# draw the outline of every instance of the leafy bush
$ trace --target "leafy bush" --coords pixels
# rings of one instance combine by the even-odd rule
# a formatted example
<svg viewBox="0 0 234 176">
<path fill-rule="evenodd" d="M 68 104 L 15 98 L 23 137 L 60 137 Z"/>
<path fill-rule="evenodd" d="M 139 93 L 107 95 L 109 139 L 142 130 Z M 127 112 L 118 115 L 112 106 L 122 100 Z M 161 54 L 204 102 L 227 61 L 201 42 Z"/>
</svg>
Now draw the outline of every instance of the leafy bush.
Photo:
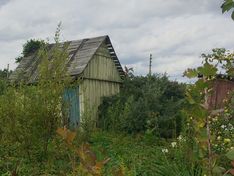
<svg viewBox="0 0 234 176">
<path fill-rule="evenodd" d="M 104 129 L 109 130 L 124 131 L 130 133 L 146 132 L 153 133 L 156 135 L 164 137 L 170 137 L 178 135 L 181 130 L 182 116 L 180 112 L 181 108 L 182 110 L 185 95 L 184 94 L 185 86 L 174 81 L 170 81 L 166 75 L 154 75 L 145 77 L 141 76 L 137 76 L 127 77 L 124 81 L 120 92 L 117 96 L 103 98 L 103 102 L 99 109 L 99 126 Z"/>
<path fill-rule="evenodd" d="M 191 139 L 195 139 L 194 142 L 199 148 L 199 155 L 201 155 L 201 159 L 204 161 L 199 163 L 204 170 L 204 173 L 210 176 L 213 175 L 219 175 L 224 174 L 226 168 L 221 168 L 227 166 L 226 160 L 225 153 L 232 148 L 233 143 L 231 139 L 233 138 L 233 97 L 229 97 L 232 99 L 228 100 L 226 107 L 223 109 L 216 109 L 210 105 L 209 99 L 214 89 L 214 83 L 220 75 L 221 73 L 225 74 L 226 79 L 233 78 L 234 72 L 233 65 L 234 57 L 234 53 L 224 49 L 225 48 L 217 48 L 213 49 L 211 54 L 202 54 L 203 61 L 201 66 L 191 69 L 187 69 L 184 74 L 186 76 L 189 78 L 195 78 L 199 75 L 200 79 L 199 79 L 192 85 L 188 86 L 186 93 L 187 100 L 188 104 L 185 113 L 187 116 L 188 135 Z"/>
<path fill-rule="evenodd" d="M 234 139 L 233 141 L 234 135 L 234 108 L 233 110 L 234 104 L 234 92 L 229 93 L 229 98 L 225 100 L 226 102 L 225 110 L 214 117 L 212 118 L 210 123 L 211 125 L 211 133 L 213 137 L 212 144 L 212 150 L 215 155 L 216 163 L 216 167 L 219 167 L 228 169 L 230 162 L 225 155 L 228 152 L 234 149 Z"/>
<path fill-rule="evenodd" d="M 4 70 L 0 70 L 0 95 L 2 95 L 6 89 L 7 87 L 7 76 L 8 76 L 13 72 L 6 69 L 2 69 Z"/>
<path fill-rule="evenodd" d="M 6 89 L 7 85 L 6 81 L 1 79 L 0 80 L 0 95 L 2 95 Z"/>
<path fill-rule="evenodd" d="M 0 175 L 8 171 L 12 171 L 20 166 L 23 162 L 34 163 L 42 163 L 48 161 L 54 157 L 48 154 L 51 149 L 54 152 L 56 145 L 51 145 L 55 137 L 56 131 L 57 128 L 63 125 L 63 118 L 61 108 L 63 101 L 62 97 L 64 90 L 70 83 L 70 78 L 65 75 L 67 75 L 66 68 L 63 68 L 67 58 L 66 48 L 62 51 L 58 42 L 58 38 L 54 38 L 56 43 L 53 48 L 48 51 L 47 45 L 39 50 L 38 55 L 41 61 L 39 69 L 39 76 L 36 85 L 28 85 L 22 82 L 16 85 L 12 85 L 7 87 L 0 97 L 0 124 L 5 124 L 0 126 L 0 162 L 4 164 L 0 166 Z M 42 173 L 38 174 L 35 168 L 35 172 L 24 174 L 20 171 L 22 175 L 41 175 Z M 46 164 L 42 167 L 46 167 L 50 164 Z"/>
</svg>

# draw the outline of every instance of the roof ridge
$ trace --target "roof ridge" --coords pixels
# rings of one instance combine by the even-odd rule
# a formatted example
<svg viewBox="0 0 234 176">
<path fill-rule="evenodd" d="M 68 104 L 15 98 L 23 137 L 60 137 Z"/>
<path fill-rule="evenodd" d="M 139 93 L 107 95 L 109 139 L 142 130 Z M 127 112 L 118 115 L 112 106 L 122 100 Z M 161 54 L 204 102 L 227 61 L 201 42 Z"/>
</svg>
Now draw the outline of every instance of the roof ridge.
<svg viewBox="0 0 234 176">
<path fill-rule="evenodd" d="M 86 38 L 88 37 L 84 38 L 83 38 L 75 40 L 69 40 L 61 42 L 58 42 L 62 44 L 62 43 L 71 42 L 86 40 L 91 40 L 99 38 L 106 38 L 110 36 L 106 35 L 102 35 L 100 36 L 94 37 L 90 37 Z M 50 43 L 53 44 L 55 43 Z"/>
<path fill-rule="evenodd" d="M 68 56 L 69 56 L 65 66 L 69 70 L 67 70 L 70 76 L 77 76 L 81 74 L 87 66 L 90 61 L 95 53 L 96 53 L 101 44 L 105 43 L 109 52 L 120 75 L 123 77 L 124 73 L 121 66 L 117 56 L 111 43 L 110 39 L 108 35 L 103 36 L 94 37 L 90 38 L 86 38 L 81 40 L 75 40 L 63 42 L 64 43 L 60 42 L 60 45 L 63 46 L 67 43 Z M 28 63 L 27 59 L 22 59 L 15 71 L 13 73 L 14 76 L 11 77 L 11 80 L 16 82 L 21 80 L 23 75 L 25 75 L 29 74 L 30 70 L 27 69 L 25 64 L 30 64 L 31 69 L 32 73 L 30 73 L 31 77 L 30 75 L 29 81 L 32 82 L 36 82 L 36 70 L 33 64 L 31 63 Z M 23 74 L 22 76 L 17 73 L 21 70 L 23 70 Z M 36 55 L 33 56 L 37 57 Z M 63 49 L 63 47 L 60 48 Z M 33 70 L 32 68 L 33 65 Z"/>
</svg>

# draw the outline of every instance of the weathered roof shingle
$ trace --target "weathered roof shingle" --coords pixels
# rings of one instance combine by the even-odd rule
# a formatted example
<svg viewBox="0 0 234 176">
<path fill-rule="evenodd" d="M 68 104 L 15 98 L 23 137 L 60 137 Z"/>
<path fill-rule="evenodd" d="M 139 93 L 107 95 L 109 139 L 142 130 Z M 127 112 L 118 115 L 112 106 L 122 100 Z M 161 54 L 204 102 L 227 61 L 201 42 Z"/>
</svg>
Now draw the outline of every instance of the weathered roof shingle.
<svg viewBox="0 0 234 176">
<path fill-rule="evenodd" d="M 107 36 L 99 36 L 101 37 L 89 38 L 80 40 L 68 41 L 68 47 L 67 49 L 69 56 L 67 65 L 68 69 L 68 73 L 72 76 L 77 76 L 81 74 L 84 70 L 91 59 L 101 45 L 104 41 L 107 46 L 111 56 L 121 76 L 125 75 L 124 74 L 123 70 L 117 57 L 109 37 Z M 34 53 L 34 55 L 27 57 L 23 58 L 19 65 L 16 69 L 10 76 L 10 81 L 13 82 L 17 82 L 22 80 L 27 77 L 28 83 L 35 83 L 38 77 L 38 70 L 37 68 L 39 63 L 39 59 Z M 62 46 L 65 43 L 61 43 Z"/>
</svg>

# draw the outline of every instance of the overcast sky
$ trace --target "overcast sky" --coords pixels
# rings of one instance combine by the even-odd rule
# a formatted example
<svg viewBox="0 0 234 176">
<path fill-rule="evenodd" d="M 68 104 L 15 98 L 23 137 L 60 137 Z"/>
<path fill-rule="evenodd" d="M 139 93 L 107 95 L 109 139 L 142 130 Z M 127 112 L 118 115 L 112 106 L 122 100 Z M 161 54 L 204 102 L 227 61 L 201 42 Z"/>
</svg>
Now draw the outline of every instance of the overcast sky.
<svg viewBox="0 0 234 176">
<path fill-rule="evenodd" d="M 223 47 L 230 49 L 234 49 L 234 21 L 231 20 L 230 14 L 222 15 L 220 7 L 223 0 L 119 0 L 0 0 L 0 69 L 5 68 L 9 62 L 11 69 L 15 69 L 14 58 L 20 55 L 24 43 L 30 38 L 41 39 L 50 38 L 51 43 L 57 24 L 62 20 L 62 40 L 73 40 L 104 35 L 109 35 L 122 65 L 126 65 L 134 68 L 136 74 L 146 74 L 148 71 L 149 53 L 153 53 L 153 72 L 162 73 L 166 72 L 170 75 L 172 79 L 182 80 L 181 75 L 186 68 L 196 66 L 201 63 L 200 54 L 210 52 L 212 48 Z"/>
</svg>

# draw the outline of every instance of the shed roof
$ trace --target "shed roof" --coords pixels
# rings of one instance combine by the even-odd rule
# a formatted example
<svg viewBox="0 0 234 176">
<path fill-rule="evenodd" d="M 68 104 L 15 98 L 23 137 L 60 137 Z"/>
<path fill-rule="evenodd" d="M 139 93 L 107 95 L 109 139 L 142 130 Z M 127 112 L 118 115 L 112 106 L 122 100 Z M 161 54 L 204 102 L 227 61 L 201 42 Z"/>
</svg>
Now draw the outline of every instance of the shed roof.
<svg viewBox="0 0 234 176">
<path fill-rule="evenodd" d="M 66 42 L 68 45 L 67 51 L 69 56 L 67 65 L 68 73 L 72 76 L 77 76 L 81 74 L 84 70 L 93 56 L 101 45 L 105 43 L 115 64 L 118 71 L 121 77 L 125 76 L 124 75 L 124 72 L 119 61 L 114 49 L 108 36 L 100 36 L 100 37 L 81 39 L 83 40 L 75 40 Z M 29 83 L 32 83 L 36 81 L 38 77 L 38 70 L 37 68 L 39 63 L 39 59 L 36 54 L 29 56 L 22 59 L 15 71 L 10 75 L 10 81 L 15 82 L 21 81 L 23 78 L 27 77 Z M 65 42 L 60 44 L 62 47 Z"/>
</svg>

